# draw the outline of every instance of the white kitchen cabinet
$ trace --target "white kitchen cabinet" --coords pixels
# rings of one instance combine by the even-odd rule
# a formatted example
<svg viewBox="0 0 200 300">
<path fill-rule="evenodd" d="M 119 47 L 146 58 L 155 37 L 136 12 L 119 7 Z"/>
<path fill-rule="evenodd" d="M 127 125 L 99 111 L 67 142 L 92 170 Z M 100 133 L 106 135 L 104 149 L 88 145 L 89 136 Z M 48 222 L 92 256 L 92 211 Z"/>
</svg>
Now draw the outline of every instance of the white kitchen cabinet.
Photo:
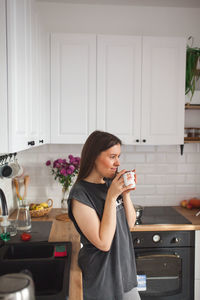
<svg viewBox="0 0 200 300">
<path fill-rule="evenodd" d="M 133 36 L 118 36 L 100 35 L 97 40 L 98 47 L 97 68 L 97 128 L 103 130 L 113 133 L 120 137 L 125 144 L 133 144 L 137 139 L 140 140 L 140 124 L 141 102 L 141 86 L 142 46 L 142 38 Z"/>
<path fill-rule="evenodd" d="M 40 44 L 41 48 L 40 53 L 40 60 L 39 64 L 40 76 L 40 83 L 39 87 L 40 95 L 39 100 L 40 98 L 40 103 L 39 108 L 40 106 L 39 117 L 39 145 L 40 145 L 44 143 L 50 143 L 50 50 L 50 46 L 49 42 L 50 40 L 49 33 L 47 33 L 43 26 L 40 26 Z"/>
<path fill-rule="evenodd" d="M 184 38 L 153 37 L 111 36 L 100 36 L 98 39 L 98 60 L 97 58 L 98 70 L 97 78 L 98 88 L 97 96 L 98 104 L 98 128 L 111 132 L 120 137 L 125 144 L 149 144 L 153 145 L 160 144 L 183 144 L 184 136 L 184 100 L 185 78 L 185 55 L 186 47 Z"/>
<path fill-rule="evenodd" d="M 49 143 L 50 139 L 50 96 L 49 91 L 50 87 L 49 72 L 49 36 L 44 29 L 39 18 L 38 10 L 33 1 L 33 4 L 34 7 L 32 15 L 32 96 L 30 100 L 29 111 L 30 120 L 29 125 L 29 140 L 35 141 L 35 145 L 39 145 L 45 143 Z"/>
<path fill-rule="evenodd" d="M 51 143 L 83 143 L 91 131 L 95 130 L 96 126 L 96 35 L 62 34 L 52 34 L 51 37 Z"/>
<path fill-rule="evenodd" d="M 7 0 L 7 38 L 8 60 L 8 100 L 9 106 L 8 115 L 9 137 L 9 151 L 12 152 L 26 149 L 28 141 L 29 121 L 29 106 L 31 94 L 31 0 Z"/>
<path fill-rule="evenodd" d="M 199 231 L 195 231 L 195 300 L 199 300 L 200 298 L 200 261 L 199 257 L 200 249 L 200 231 L 198 230 Z"/>
<path fill-rule="evenodd" d="M 1 0 L 3 1 L 0 1 L 0 64 L 1 68 L 0 75 L 0 106 L 1 110 L 0 125 L 0 153 L 4 153 L 8 151 L 8 142 L 7 113 L 7 78 L 6 51 L 6 4 L 5 0 Z"/>
<path fill-rule="evenodd" d="M 152 145 L 161 144 L 184 144 L 184 113 L 185 91 L 185 77 L 186 43 L 185 38 L 173 37 L 143 37 L 143 52 L 142 75 L 142 92 L 141 137 L 141 141 Z"/>
<path fill-rule="evenodd" d="M 184 138 L 184 101 L 185 79 L 185 58 L 186 46 L 184 38 L 127 36 L 93 35 L 52 34 L 51 45 L 51 143 L 83 143 L 91 131 L 98 129 L 113 133 L 120 137 L 125 144 L 148 144 L 152 145 L 163 144 L 183 144 Z"/>
<path fill-rule="evenodd" d="M 40 23 L 37 17 L 37 13 L 35 0 L 8 0 L 0 2 L 4 9 L 1 13 L 7 22 L 1 20 L 4 26 L 1 29 L 1 38 L 4 42 L 4 49 L 6 46 L 7 52 L 4 51 L 4 58 L 1 57 L 5 73 L 5 80 L 1 80 L 2 89 L 4 94 L 4 105 L 3 109 L 4 115 L 4 126 L 2 134 L 3 138 L 3 148 L 1 144 L 0 152 L 15 152 L 27 149 L 34 145 L 40 145 L 39 140 L 43 139 L 40 135 L 44 126 L 42 122 L 49 122 L 44 116 L 48 111 L 49 114 L 50 101 L 48 104 L 49 96 L 47 90 L 49 88 L 46 83 L 49 77 L 46 71 L 45 76 L 40 73 L 40 68 L 47 68 L 47 59 L 43 61 L 41 57 L 45 52 L 41 49 L 44 45 L 40 42 L 43 37 L 40 33 Z M 45 88 L 46 90 L 46 95 L 40 91 Z M 7 39 L 3 37 L 3 29 L 6 34 Z M 48 131 L 45 131 L 46 137 L 48 137 Z M 50 128 L 49 123 L 45 130 Z M 44 114 L 41 119 L 41 111 Z M 44 141 L 49 143 L 49 140 Z M 7 114 L 8 116 L 6 121 Z"/>
</svg>

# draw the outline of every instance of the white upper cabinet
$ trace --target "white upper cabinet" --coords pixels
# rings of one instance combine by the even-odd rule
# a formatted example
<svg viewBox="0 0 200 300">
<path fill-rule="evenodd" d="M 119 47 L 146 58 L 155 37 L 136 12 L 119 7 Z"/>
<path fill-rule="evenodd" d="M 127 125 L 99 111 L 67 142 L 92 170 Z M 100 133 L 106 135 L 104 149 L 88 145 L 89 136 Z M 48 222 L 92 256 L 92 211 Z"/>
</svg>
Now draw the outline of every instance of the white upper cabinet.
<svg viewBox="0 0 200 300">
<path fill-rule="evenodd" d="M 127 36 L 103 36 L 98 36 L 97 45 L 98 45 L 97 70 L 97 118 L 98 122 L 97 125 L 98 129 L 104 130 L 115 134 L 120 137 L 125 144 L 133 144 L 136 140 L 140 138 L 140 123 L 141 101 L 141 71 L 142 59 L 141 55 L 142 51 L 141 44 L 141 37 Z"/>
<path fill-rule="evenodd" d="M 125 144 L 157 145 L 168 144 L 184 144 L 184 107 L 186 42 L 184 38 L 174 37 L 146 37 L 132 36 L 88 35 L 52 34 L 51 45 L 51 143 L 83 143 L 90 132 L 96 129 L 107 131 L 119 136 Z"/>
<path fill-rule="evenodd" d="M 104 130 L 111 132 L 119 136 L 125 144 L 148 144 L 152 145 L 167 144 L 183 144 L 184 138 L 184 102 L 185 80 L 185 56 L 186 46 L 184 38 L 153 37 L 115 36 L 100 36 L 98 39 L 97 79 L 98 87 L 97 91 L 98 107 L 97 113 L 98 123 L 98 128 Z"/>
<path fill-rule="evenodd" d="M 140 139 L 141 143 L 145 143 L 154 145 L 159 144 L 184 144 L 184 113 L 185 91 L 185 69 L 186 47 L 186 40 L 183 38 L 173 37 L 175 38 L 161 37 L 143 37 L 143 48 L 142 79 L 142 93 L 141 126 L 141 135 Z"/>
<path fill-rule="evenodd" d="M 96 129 L 96 35 L 62 34 L 52 34 L 51 37 L 51 143 L 83 143 L 87 137 L 89 133 Z"/>
<path fill-rule="evenodd" d="M 0 147 L 0 152 L 15 152 L 27 149 L 32 146 L 40 145 L 41 140 L 46 143 L 49 142 L 49 131 L 50 125 L 49 118 L 44 117 L 45 113 L 50 114 L 50 108 L 49 87 L 47 84 L 49 78 L 47 60 L 48 59 L 49 43 L 44 35 L 40 33 L 41 21 L 38 19 L 35 0 L 8 0 L 0 2 L 2 7 L 1 12 L 2 16 L 1 21 L 4 25 L 1 29 L 1 40 L 4 41 L 4 46 L 0 45 L 4 51 L 4 58 L 0 58 L 3 63 L 3 74 L 6 73 L 4 83 L 1 78 L 2 89 L 1 93 L 5 93 L 4 100 L 4 105 L 3 110 L 8 118 L 4 117 L 4 130 L 2 134 L 3 147 Z M 3 29 L 6 34 L 7 39 L 3 38 Z M 45 126 L 45 136 L 41 136 L 41 132 L 44 132 Z M 44 46 L 46 52 L 44 60 Z M 3 18 L 7 20 L 3 22 Z"/>
<path fill-rule="evenodd" d="M 4 153 L 8 151 L 8 143 L 7 112 L 7 66 L 6 61 L 7 57 L 6 48 L 6 4 L 4 0 L 0 1 L 0 64 L 1 68 L 0 75 L 0 106 L 1 110 L 0 125 L 0 153 Z"/>
<path fill-rule="evenodd" d="M 29 113 L 30 117 L 29 128 L 29 139 L 35 141 L 35 145 L 39 145 L 50 142 L 50 84 L 49 53 L 49 34 L 46 33 L 40 21 L 38 11 L 34 1 L 33 3 L 32 24 L 32 96 L 29 107 L 30 109 Z"/>
<path fill-rule="evenodd" d="M 22 150 L 27 148 L 29 127 L 28 122 L 28 112 L 29 108 L 28 105 L 30 100 L 31 94 L 30 66 L 31 58 L 31 0 L 7 0 L 7 33 L 8 65 L 8 102 L 9 112 L 8 116 L 9 134 L 9 151 L 12 152 Z"/>
</svg>

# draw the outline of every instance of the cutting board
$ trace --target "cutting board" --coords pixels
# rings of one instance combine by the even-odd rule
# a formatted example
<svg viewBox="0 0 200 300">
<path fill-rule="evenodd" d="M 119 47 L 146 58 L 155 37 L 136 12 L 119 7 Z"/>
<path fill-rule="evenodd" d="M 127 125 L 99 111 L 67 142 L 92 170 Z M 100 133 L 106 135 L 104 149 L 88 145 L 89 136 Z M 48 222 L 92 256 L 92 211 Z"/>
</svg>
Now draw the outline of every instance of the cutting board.
<svg viewBox="0 0 200 300">
<path fill-rule="evenodd" d="M 40 221 L 35 221 L 37 222 L 32 222 L 32 226 L 30 234 L 31 234 L 31 242 L 39 242 L 48 241 L 52 225 L 52 222 L 50 221 L 44 221 L 46 222 Z M 16 243 L 20 242 L 25 243 L 27 242 L 23 242 L 20 237 L 21 233 L 22 232 L 17 232 L 17 235 L 11 238 L 7 243 Z"/>
</svg>

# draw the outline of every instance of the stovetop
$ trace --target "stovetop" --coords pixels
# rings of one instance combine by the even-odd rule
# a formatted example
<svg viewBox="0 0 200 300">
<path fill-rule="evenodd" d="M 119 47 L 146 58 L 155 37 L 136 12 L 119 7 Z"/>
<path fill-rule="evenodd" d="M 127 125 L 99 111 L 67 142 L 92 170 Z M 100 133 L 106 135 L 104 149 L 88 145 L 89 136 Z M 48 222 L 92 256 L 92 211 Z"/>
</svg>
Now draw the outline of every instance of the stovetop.
<svg viewBox="0 0 200 300">
<path fill-rule="evenodd" d="M 173 207 L 169 206 L 146 206 L 143 211 L 141 219 L 140 221 L 135 224 L 142 224 L 140 225 L 151 224 L 190 224 L 192 223 L 188 220 L 178 212 Z"/>
</svg>

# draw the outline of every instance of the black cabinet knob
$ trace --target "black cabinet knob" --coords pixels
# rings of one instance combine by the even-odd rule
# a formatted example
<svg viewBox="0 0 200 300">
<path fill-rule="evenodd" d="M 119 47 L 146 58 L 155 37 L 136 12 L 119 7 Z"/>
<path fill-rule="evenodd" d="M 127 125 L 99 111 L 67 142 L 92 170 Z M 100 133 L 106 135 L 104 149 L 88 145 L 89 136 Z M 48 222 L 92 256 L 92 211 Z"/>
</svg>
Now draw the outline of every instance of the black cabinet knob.
<svg viewBox="0 0 200 300">
<path fill-rule="evenodd" d="M 29 140 L 28 145 L 33 146 L 35 145 L 35 141 L 30 141 Z"/>
<path fill-rule="evenodd" d="M 171 243 L 175 243 L 176 244 L 180 242 L 180 239 L 176 237 L 174 237 L 171 241 Z"/>
<path fill-rule="evenodd" d="M 137 144 L 139 141 L 139 139 L 136 139 Z"/>
<path fill-rule="evenodd" d="M 44 142 L 43 138 L 42 140 L 39 140 L 39 143 L 44 143 Z"/>
<path fill-rule="evenodd" d="M 146 141 L 146 139 L 143 139 L 144 144 Z"/>
<path fill-rule="evenodd" d="M 134 245 L 140 245 L 141 243 L 141 239 L 140 238 L 136 238 L 134 241 Z"/>
</svg>

